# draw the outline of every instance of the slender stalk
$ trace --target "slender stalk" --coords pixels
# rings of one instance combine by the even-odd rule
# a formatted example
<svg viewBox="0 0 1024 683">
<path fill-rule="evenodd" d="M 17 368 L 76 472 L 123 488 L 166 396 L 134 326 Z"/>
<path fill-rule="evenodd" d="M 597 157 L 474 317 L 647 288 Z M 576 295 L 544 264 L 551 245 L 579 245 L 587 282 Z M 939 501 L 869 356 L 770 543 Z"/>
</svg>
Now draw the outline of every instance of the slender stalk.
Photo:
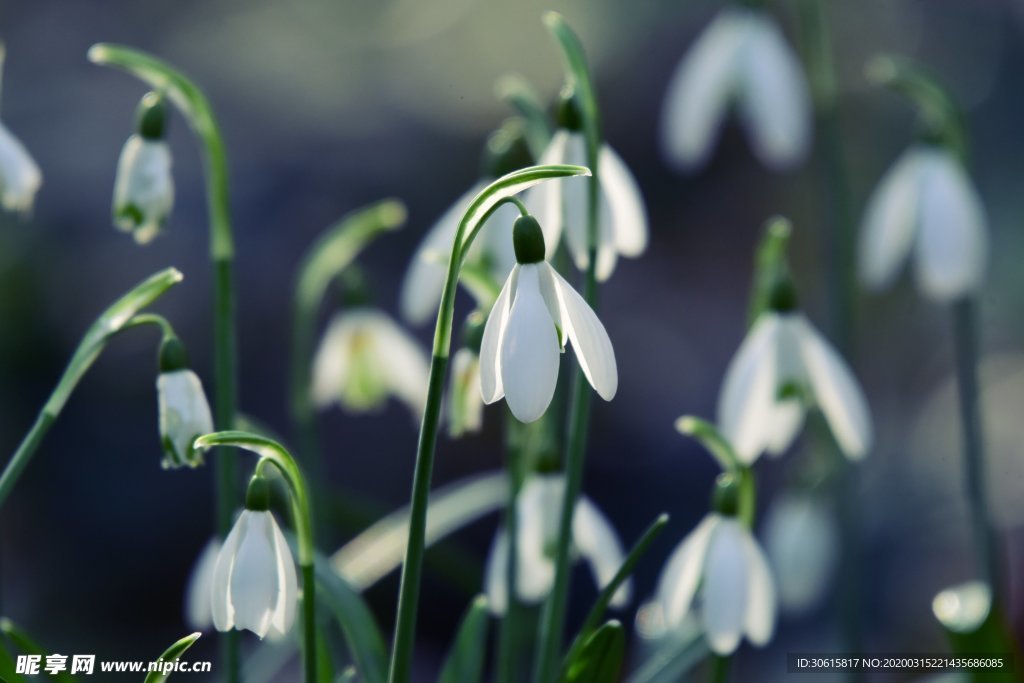
<svg viewBox="0 0 1024 683">
<path fill-rule="evenodd" d="M 713 683 L 726 683 L 730 678 L 730 672 L 732 656 L 712 655 L 712 679 Z"/>
<path fill-rule="evenodd" d="M 522 620 L 522 607 L 517 599 L 518 573 L 518 518 L 516 503 L 521 481 L 519 464 L 523 455 L 519 450 L 522 446 L 523 438 L 516 438 L 517 422 L 514 418 L 506 416 L 506 444 L 509 497 L 504 514 L 505 522 L 505 531 L 508 537 L 508 553 L 506 571 L 506 611 L 500 625 L 497 665 L 497 678 L 499 683 L 512 683 L 518 680 L 518 671 L 517 642 Z"/>
<path fill-rule="evenodd" d="M 974 299 L 966 298 L 953 305 L 953 332 L 955 348 L 955 359 L 963 445 L 966 494 L 969 505 L 976 551 L 982 574 L 992 591 L 994 598 L 993 603 L 998 605 L 1001 588 L 997 534 L 990 515 L 985 484 L 985 458 L 979 399 L 978 370 L 979 360 L 977 311 Z"/>
</svg>

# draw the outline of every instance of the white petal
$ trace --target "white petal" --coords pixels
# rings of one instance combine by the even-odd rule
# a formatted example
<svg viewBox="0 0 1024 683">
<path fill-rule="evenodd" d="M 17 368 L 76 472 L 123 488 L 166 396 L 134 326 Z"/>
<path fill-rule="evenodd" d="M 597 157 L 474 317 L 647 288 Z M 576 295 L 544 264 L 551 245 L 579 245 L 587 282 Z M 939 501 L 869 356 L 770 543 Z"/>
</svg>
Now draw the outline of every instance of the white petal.
<svg viewBox="0 0 1024 683">
<path fill-rule="evenodd" d="M 229 589 L 235 612 L 235 628 L 248 629 L 263 639 L 269 629 L 272 611 L 278 597 L 277 559 L 274 546 L 271 512 L 250 512 L 249 522 L 239 543 L 231 577 Z"/>
<path fill-rule="evenodd" d="M 554 560 L 565 487 L 564 475 L 533 475 L 525 481 L 518 495 L 516 503 L 518 529 L 517 564 L 517 596 L 525 602 L 536 602 L 542 600 L 550 592 L 554 579 Z"/>
<path fill-rule="evenodd" d="M 717 526 L 709 541 L 704 565 L 702 594 L 703 598 L 702 618 L 710 649 L 721 656 L 731 654 L 736 648 L 745 629 L 745 623 L 749 598 L 750 578 L 744 535 L 748 532 L 733 518 L 723 518 Z"/>
<path fill-rule="evenodd" d="M 573 519 L 573 539 L 575 547 L 590 566 L 596 584 L 601 590 L 609 584 L 621 567 L 625 559 L 623 550 L 615 531 L 610 522 L 596 506 L 586 497 L 581 496 L 577 501 Z M 610 604 L 615 607 L 623 607 L 630 602 L 632 589 L 631 581 L 627 580 L 616 591 Z"/>
<path fill-rule="evenodd" d="M 763 646 L 769 642 L 774 631 L 776 616 L 776 598 L 774 581 L 766 559 L 759 545 L 748 531 L 743 529 L 743 539 L 746 553 L 745 557 L 748 568 L 748 601 L 744 628 L 749 641 L 756 646 Z"/>
<path fill-rule="evenodd" d="M 820 407 L 841 449 L 850 459 L 859 459 L 866 455 L 872 440 L 872 425 L 865 398 L 858 384 L 844 361 L 837 353 L 801 315 L 797 321 L 800 330 L 802 354 L 815 400 Z"/>
<path fill-rule="evenodd" d="M 348 379 L 352 364 L 350 350 L 355 329 L 351 319 L 341 314 L 337 314 L 332 319 L 315 353 L 312 370 L 312 382 L 311 391 L 314 402 L 318 407 L 324 407 L 338 400 Z"/>
<path fill-rule="evenodd" d="M 213 422 L 210 408 L 198 376 L 189 369 L 160 373 L 157 381 L 158 397 L 158 418 L 160 433 L 165 442 L 165 448 L 172 447 L 174 453 L 168 453 L 164 461 L 165 466 L 195 465 L 201 463 L 202 459 L 194 451 L 192 445 L 196 437 L 213 432 Z"/>
<path fill-rule="evenodd" d="M 430 228 L 417 248 L 403 282 L 400 298 L 401 315 L 411 324 L 423 324 L 433 319 L 437 314 L 451 251 L 459 223 L 474 198 L 486 185 L 479 181 L 453 203 Z"/>
<path fill-rule="evenodd" d="M 373 319 L 368 324 L 375 347 L 375 357 L 378 361 L 382 378 L 388 385 L 390 392 L 404 402 L 417 419 L 421 418 L 425 405 L 429 379 L 429 362 L 426 354 L 417 341 L 401 328 L 387 315 L 379 311 L 373 311 Z"/>
<path fill-rule="evenodd" d="M 763 532 L 766 550 L 778 584 L 778 599 L 783 610 L 796 614 L 804 613 L 819 604 L 825 597 L 838 561 L 838 532 L 835 520 L 824 506 L 807 496 L 783 495 L 776 497 L 765 517 Z"/>
<path fill-rule="evenodd" d="M 604 400 L 609 401 L 614 397 L 618 386 L 617 365 L 612 344 L 603 325 L 587 303 L 555 270 L 545 263 L 541 266 L 550 273 L 560 303 L 562 324 L 575 352 L 579 363 L 590 384 Z"/>
<path fill-rule="evenodd" d="M 520 266 L 517 287 L 500 347 L 500 371 L 508 405 L 515 417 L 522 422 L 532 422 L 542 416 L 550 403 L 556 386 L 560 358 L 558 339 L 554 323 L 546 308 L 540 289 L 538 270 L 549 266 L 543 263 Z"/>
<path fill-rule="evenodd" d="M 683 170 L 692 170 L 704 164 L 710 155 L 727 108 L 735 90 L 740 56 L 745 37 L 749 29 L 746 12 L 724 9 L 702 34 L 680 63 L 671 79 L 662 112 L 662 139 L 667 158 Z"/>
<path fill-rule="evenodd" d="M 508 603 L 507 576 L 509 545 L 507 531 L 503 528 L 498 530 L 493 541 L 486 563 L 485 572 L 485 588 L 491 613 L 495 616 L 502 616 L 506 612 Z"/>
<path fill-rule="evenodd" d="M 719 426 L 744 464 L 752 464 L 766 447 L 774 434 L 778 385 L 777 379 L 779 315 L 767 312 L 757 319 L 728 366 L 719 398 L 717 412 Z"/>
<path fill-rule="evenodd" d="M 42 176 L 36 163 L 21 142 L 4 126 L 0 123 L 0 197 L 4 208 L 13 211 L 30 212 L 33 206 L 35 196 L 42 182 Z"/>
<path fill-rule="evenodd" d="M 599 156 L 599 174 L 602 193 L 608 208 L 607 220 L 611 222 L 615 248 L 622 255 L 633 257 L 640 255 L 646 248 L 648 239 L 648 219 L 642 195 L 638 184 L 629 169 L 618 154 L 609 145 L 602 145 Z"/>
<path fill-rule="evenodd" d="M 766 450 L 771 455 L 780 455 L 787 451 L 803 427 L 806 411 L 802 402 L 797 398 L 776 401 L 766 436 Z"/>
<path fill-rule="evenodd" d="M 280 638 L 286 635 L 294 623 L 298 599 L 298 587 L 295 563 L 287 542 L 273 516 L 268 513 L 269 524 L 272 528 L 273 545 L 278 593 L 273 608 L 270 624 L 270 636 L 274 638 Z"/>
<path fill-rule="evenodd" d="M 503 287 L 488 316 L 482 337 L 480 355 L 480 391 L 484 403 L 490 404 L 502 398 L 505 393 L 502 381 L 500 349 L 507 325 L 511 306 L 512 291 L 515 285 L 519 269 L 518 264 L 511 272 L 505 282 Z"/>
<path fill-rule="evenodd" d="M 225 540 L 218 555 L 210 588 L 211 609 L 214 626 L 219 631 L 229 631 L 236 625 L 235 610 L 230 589 L 232 575 L 241 539 L 246 534 L 251 514 L 249 510 L 244 510 L 238 518 Z"/>
<path fill-rule="evenodd" d="M 685 537 L 667 561 L 658 583 L 657 595 L 663 609 L 666 622 L 669 626 L 678 626 L 688 614 L 702 574 L 706 551 L 711 535 L 721 518 L 717 515 L 711 514 L 706 516 L 690 534 Z"/>
<path fill-rule="evenodd" d="M 962 166 L 950 153 L 942 150 L 931 150 L 926 165 L 920 207 L 921 214 L 916 247 L 916 273 L 918 284 L 925 294 L 940 301 L 949 301 L 977 291 L 982 284 L 987 258 L 987 235 L 986 220 L 980 199 Z"/>
<path fill-rule="evenodd" d="M 806 157 L 810 145 L 812 120 L 811 107 L 806 78 L 800 61 L 784 38 L 774 20 L 763 11 L 751 11 L 751 28 L 743 51 L 741 77 L 738 102 L 740 115 L 747 129 L 754 152 L 765 165 L 774 169 L 792 168 Z"/>
<path fill-rule="evenodd" d="M 147 243 L 160 232 L 173 206 L 174 188 L 171 172 L 171 155 L 166 142 L 146 139 L 134 134 L 126 143 L 120 156 L 114 190 L 114 204 L 115 223 L 120 230 L 132 232 L 139 243 Z"/>
<path fill-rule="evenodd" d="M 205 545 L 194 566 L 189 579 L 186 594 L 186 620 L 190 627 L 199 631 L 204 631 L 212 625 L 213 621 L 211 605 L 211 588 L 213 584 L 213 578 L 221 546 L 220 540 L 213 538 Z"/>
<path fill-rule="evenodd" d="M 897 275 L 913 244 L 923 178 L 922 157 L 920 150 L 913 148 L 903 154 L 881 180 L 869 199 L 861 228 L 858 259 L 859 277 L 868 288 L 881 289 L 890 285 Z"/>
</svg>

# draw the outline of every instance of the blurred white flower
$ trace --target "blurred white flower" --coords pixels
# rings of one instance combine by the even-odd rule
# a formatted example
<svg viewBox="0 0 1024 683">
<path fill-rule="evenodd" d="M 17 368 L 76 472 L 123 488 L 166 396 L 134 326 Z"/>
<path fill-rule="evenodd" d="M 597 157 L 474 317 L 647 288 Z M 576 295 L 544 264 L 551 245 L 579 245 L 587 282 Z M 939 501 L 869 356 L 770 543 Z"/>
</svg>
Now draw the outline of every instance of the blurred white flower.
<svg viewBox="0 0 1024 683">
<path fill-rule="evenodd" d="M 780 608 L 785 612 L 796 615 L 805 613 L 819 605 L 826 596 L 839 560 L 839 535 L 836 521 L 829 507 L 813 496 L 786 493 L 776 496 L 767 512 L 762 529 L 765 547 L 777 583 Z"/>
<path fill-rule="evenodd" d="M 618 377 L 613 347 L 602 324 L 585 300 L 544 259 L 544 239 L 537 221 L 531 216 L 522 216 L 516 220 L 514 231 L 515 246 L 518 263 L 513 267 L 487 319 L 480 351 L 480 386 L 484 402 L 490 404 L 505 397 L 514 417 L 523 422 L 531 422 L 542 416 L 553 398 L 561 354 L 566 336 L 572 344 L 581 368 L 591 385 L 603 399 L 610 401 L 616 393 Z"/>
<path fill-rule="evenodd" d="M 345 409 L 357 413 L 380 409 L 389 396 L 394 396 L 406 404 L 417 420 L 422 414 L 426 401 L 429 367 L 426 355 L 416 341 L 383 312 L 369 307 L 359 307 L 334 315 L 314 358 L 312 391 L 315 404 L 322 407 L 336 401 Z"/>
<path fill-rule="evenodd" d="M 538 474 L 530 477 L 524 483 L 516 502 L 516 510 L 518 527 L 516 593 L 519 600 L 526 603 L 539 603 L 549 594 L 554 581 L 558 530 L 565 490 L 565 477 L 561 474 Z M 625 559 L 622 547 L 610 522 L 589 499 L 580 495 L 575 507 L 572 526 L 573 553 L 588 563 L 599 590 L 607 585 L 618 571 Z M 509 539 L 506 529 L 499 529 L 489 554 L 485 574 L 485 587 L 492 614 L 504 614 L 508 603 L 507 586 Z M 623 608 L 631 599 L 632 585 L 627 580 L 616 591 L 610 605 Z"/>
<path fill-rule="evenodd" d="M 42 183 L 41 171 L 22 143 L 0 122 L 0 200 L 6 210 L 27 213 L 32 210 L 35 196 Z"/>
<path fill-rule="evenodd" d="M 838 444 L 848 458 L 861 459 L 871 447 L 872 423 L 862 391 L 843 359 L 799 312 L 768 310 L 757 319 L 728 367 L 718 403 L 718 423 L 744 464 L 751 465 L 765 450 L 776 456 L 789 448 L 802 426 L 808 405 L 815 405 L 820 408 Z"/>
<path fill-rule="evenodd" d="M 467 433 L 474 433 L 480 431 L 482 425 L 483 403 L 479 389 L 480 375 L 480 361 L 478 353 L 468 348 L 461 348 L 453 355 L 452 362 L 451 392 L 448 404 L 448 415 L 449 435 L 453 438 L 457 438 Z"/>
<path fill-rule="evenodd" d="M 268 510 L 258 511 L 245 509 L 240 515 L 218 555 L 211 584 L 211 599 L 213 622 L 218 631 L 249 629 L 261 638 L 269 633 L 273 637 L 281 637 L 287 634 L 293 624 L 298 596 L 296 571 L 291 552 L 272 514 Z"/>
<path fill-rule="evenodd" d="M 185 613 L 186 621 L 191 628 L 198 631 L 204 631 L 211 627 L 213 623 L 211 596 L 213 577 L 221 545 L 219 540 L 214 536 L 204 547 L 197 559 L 190 575 L 186 591 Z"/>
<path fill-rule="evenodd" d="M 637 257 L 646 249 L 648 238 L 648 221 L 643 199 L 637 182 L 619 155 L 607 144 L 601 146 L 598 157 L 598 176 L 600 184 L 597 262 L 596 274 L 599 280 L 605 280 L 612 274 L 618 255 Z M 541 184 L 529 190 L 524 197 L 524 203 L 547 230 L 545 237 L 551 251 L 557 245 L 559 236 L 564 233 L 568 247 L 578 269 L 585 270 L 589 263 L 587 232 L 589 178 L 569 178 L 561 181 Z M 588 166 L 587 147 L 583 132 L 560 129 L 554 135 L 538 164 L 567 164 Z"/>
<path fill-rule="evenodd" d="M 755 155 L 769 168 L 780 170 L 796 166 L 807 156 L 812 134 L 812 113 L 806 77 L 799 59 L 787 43 L 774 19 L 761 9 L 730 7 L 720 12 L 681 61 L 671 79 L 662 113 L 662 143 L 667 158 L 682 170 L 694 170 L 704 165 L 710 156 L 728 109 L 735 104 Z"/>
<path fill-rule="evenodd" d="M 157 236 L 163 228 L 173 206 L 174 198 L 174 188 L 171 170 L 171 156 L 167 144 L 161 139 L 151 139 L 135 134 L 128 139 L 120 155 L 114 189 L 113 206 L 114 223 L 119 230 L 130 233 L 140 245 L 147 243 Z"/>
<path fill-rule="evenodd" d="M 167 469 L 188 465 L 192 467 L 200 465 L 203 461 L 201 453 L 192 447 L 197 437 L 214 432 L 214 427 L 210 408 L 200 380 L 194 372 L 186 367 L 160 373 L 157 380 L 159 428 L 164 455 L 162 466 Z"/>
<path fill-rule="evenodd" d="M 776 594 L 772 576 L 763 552 L 750 532 L 735 518 L 711 513 L 684 539 L 670 557 L 660 576 L 657 593 L 665 623 L 670 628 L 681 626 L 695 606 L 695 597 L 700 596 L 700 618 L 711 650 L 720 655 L 729 655 L 735 650 L 744 635 L 754 645 L 763 646 L 772 638 L 776 615 Z"/>
<path fill-rule="evenodd" d="M 921 144 L 908 149 L 884 176 L 869 200 L 861 228 L 859 251 L 859 268 L 861 281 L 871 289 L 881 289 L 890 285 L 899 273 L 900 267 L 913 250 L 917 285 L 924 294 L 938 301 L 950 301 L 975 292 L 982 286 L 987 260 L 987 222 L 981 202 L 961 163 L 950 151 L 938 146 Z"/>
</svg>

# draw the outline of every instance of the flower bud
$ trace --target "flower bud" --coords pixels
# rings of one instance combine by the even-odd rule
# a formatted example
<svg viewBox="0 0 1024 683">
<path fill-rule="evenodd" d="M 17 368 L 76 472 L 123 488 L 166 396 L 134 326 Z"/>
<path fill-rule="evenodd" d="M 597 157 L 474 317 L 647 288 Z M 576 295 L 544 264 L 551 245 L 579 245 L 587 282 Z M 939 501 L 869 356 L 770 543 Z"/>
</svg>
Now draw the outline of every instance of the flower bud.
<svg viewBox="0 0 1024 683">
<path fill-rule="evenodd" d="M 130 232 L 139 244 L 147 243 L 159 234 L 172 210 L 174 199 L 174 187 L 171 172 L 171 156 L 163 136 L 166 123 L 166 106 L 162 99 L 150 92 L 140 103 L 137 127 L 138 133 L 130 137 L 123 148 L 118 165 L 113 201 L 113 220 L 116 227 L 125 232 Z"/>
<path fill-rule="evenodd" d="M 157 381 L 158 397 L 159 428 L 164 454 L 162 466 L 167 469 L 185 466 L 195 467 L 203 463 L 201 452 L 192 447 L 195 439 L 214 430 L 211 411 L 200 380 L 196 374 L 188 367 L 187 354 L 183 345 L 177 337 L 169 336 L 162 342 L 159 355 L 160 373 Z"/>
</svg>

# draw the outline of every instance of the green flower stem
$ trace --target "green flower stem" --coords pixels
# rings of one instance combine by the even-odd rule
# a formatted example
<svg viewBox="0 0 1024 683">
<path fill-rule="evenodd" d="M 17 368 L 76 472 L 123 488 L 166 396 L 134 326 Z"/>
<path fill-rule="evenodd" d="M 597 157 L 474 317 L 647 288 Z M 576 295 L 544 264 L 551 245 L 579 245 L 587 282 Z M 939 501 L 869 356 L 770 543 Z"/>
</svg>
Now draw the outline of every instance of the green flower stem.
<svg viewBox="0 0 1024 683">
<path fill-rule="evenodd" d="M 318 312 L 331 283 L 342 274 L 364 248 L 377 236 L 384 232 L 396 230 L 404 224 L 406 213 L 404 205 L 397 200 L 389 199 L 365 207 L 347 215 L 323 233 L 306 253 L 299 268 L 294 295 L 290 372 L 291 380 L 290 409 L 298 440 L 300 456 L 314 483 L 313 504 L 319 506 L 323 504 L 326 482 L 325 469 L 315 430 L 315 411 L 311 396 L 311 369 Z"/>
<path fill-rule="evenodd" d="M 534 678 L 536 683 L 548 683 L 557 677 L 567 608 L 572 536 L 572 521 L 576 503 L 581 490 L 592 392 L 580 368 L 576 367 L 573 375 L 565 454 L 566 489 L 560 514 L 558 542 L 555 560 L 555 576 L 551 594 L 545 604 L 539 631 L 538 652 Z M 582 114 L 588 164 L 591 171 L 587 196 L 587 236 L 588 266 L 585 276 L 583 296 L 587 303 L 596 308 L 597 290 L 596 270 L 598 243 L 599 172 L 598 162 L 601 139 L 599 111 L 585 54 L 579 39 L 559 13 L 549 12 L 543 16 L 544 23 L 560 46 L 566 64 L 567 86 L 574 94 Z"/>
<path fill-rule="evenodd" d="M 226 154 L 222 135 L 209 103 L 202 91 L 186 76 L 163 61 L 143 52 L 126 47 L 108 44 L 96 44 L 89 50 L 88 57 L 93 63 L 122 69 L 141 79 L 172 101 L 184 116 L 200 141 L 203 149 L 209 220 L 209 251 L 214 273 L 214 362 L 214 420 L 218 429 L 229 430 L 235 426 L 237 379 L 234 279 L 233 275 L 234 245 L 230 216 Z M 217 529 L 222 540 L 231 528 L 234 504 L 240 494 L 235 455 L 227 451 L 218 462 L 216 475 Z M 224 647 L 228 683 L 236 683 L 239 679 L 237 641 L 235 635 L 227 635 Z"/>
<path fill-rule="evenodd" d="M 57 418 L 81 379 L 106 347 L 111 338 L 126 327 L 132 326 L 132 321 L 138 312 L 152 303 L 174 285 L 182 280 L 182 274 L 174 268 L 169 268 L 157 273 L 141 283 L 120 298 L 102 314 L 98 318 L 86 332 L 57 385 L 30 429 L 0 476 L 0 507 L 4 503 L 25 468 L 31 460 L 49 429 Z"/>
<path fill-rule="evenodd" d="M 305 679 L 307 683 L 318 683 L 317 670 L 316 603 L 315 599 L 313 521 L 308 485 L 294 457 L 279 443 L 258 435 L 241 431 L 222 431 L 199 437 L 195 443 L 195 448 L 236 447 L 254 453 L 261 457 L 256 466 L 256 473 L 261 475 L 269 464 L 277 468 L 287 483 L 291 493 L 290 500 L 298 545 L 298 561 L 303 579 L 302 594 Z"/>
<path fill-rule="evenodd" d="M 985 484 L 985 460 L 981 418 L 978 379 L 979 358 L 977 313 L 975 300 L 966 298 L 953 305 L 953 318 L 956 371 L 963 444 L 966 493 L 970 509 L 977 555 L 982 574 L 994 596 L 993 604 L 1000 605 L 1001 585 L 999 554 L 996 529 L 991 519 Z"/>
<path fill-rule="evenodd" d="M 732 655 L 725 656 L 719 655 L 712 655 L 711 659 L 712 675 L 712 679 L 713 683 L 725 683 L 729 680 L 732 657 Z"/>
<path fill-rule="evenodd" d="M 590 173 L 585 167 L 548 165 L 531 167 L 510 173 L 496 180 L 477 195 L 460 222 L 454 239 L 435 329 L 427 398 L 418 444 L 411 499 L 409 535 L 402 572 L 389 678 L 390 683 L 406 683 L 410 682 L 416 619 L 425 547 L 426 515 L 444 386 L 452 335 L 455 297 L 462 265 L 469 247 L 488 217 L 512 196 L 545 180 Z"/>
<path fill-rule="evenodd" d="M 522 610 L 517 598 L 518 550 L 518 516 L 516 506 L 521 483 L 518 464 L 523 455 L 519 450 L 523 439 L 515 437 L 519 424 L 513 417 L 506 415 L 506 446 L 509 498 L 506 505 L 504 515 L 505 532 L 508 538 L 508 554 L 506 562 L 506 612 L 500 623 L 497 664 L 497 675 L 498 683 L 512 683 L 518 679 L 518 659 L 516 651 L 516 642 L 522 619 Z"/>
</svg>

